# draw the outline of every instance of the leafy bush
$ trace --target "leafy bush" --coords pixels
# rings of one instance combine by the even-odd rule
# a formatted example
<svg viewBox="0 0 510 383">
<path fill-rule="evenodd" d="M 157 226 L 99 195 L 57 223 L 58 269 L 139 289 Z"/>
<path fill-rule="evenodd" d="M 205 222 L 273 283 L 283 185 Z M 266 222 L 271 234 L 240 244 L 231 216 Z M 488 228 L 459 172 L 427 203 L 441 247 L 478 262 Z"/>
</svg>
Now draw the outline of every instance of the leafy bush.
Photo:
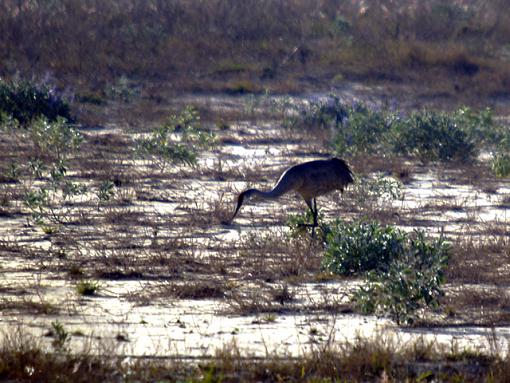
<svg viewBox="0 0 510 383">
<path fill-rule="evenodd" d="M 391 177 L 387 177 L 381 174 L 380 174 L 374 178 L 361 176 L 356 178 L 355 181 L 346 192 L 349 198 L 345 203 L 352 203 L 354 208 L 362 212 L 387 209 L 392 207 L 392 202 L 402 200 L 404 195 L 402 182 Z"/>
<path fill-rule="evenodd" d="M 408 115 L 395 111 L 384 109 L 375 109 L 361 103 L 352 105 L 342 103 L 338 97 L 330 96 L 327 100 L 310 104 L 299 112 L 290 125 L 305 127 L 309 129 L 324 128 L 330 129 L 332 133 L 331 146 L 335 153 L 341 156 L 364 153 L 393 154 L 415 157 L 423 161 L 448 161 L 461 158 L 466 159 L 475 157 L 481 148 L 491 148 L 510 150 L 510 131 L 494 123 L 491 109 L 487 108 L 477 113 L 466 106 L 452 113 L 428 111 L 414 112 Z"/>
<path fill-rule="evenodd" d="M 110 201 L 114 196 L 115 194 L 115 183 L 109 180 L 107 180 L 102 182 L 99 186 L 98 191 L 97 189 L 96 194 L 98 201 L 98 203 Z"/>
<path fill-rule="evenodd" d="M 392 115 L 383 111 L 373 110 L 363 104 L 358 104 L 347 108 L 347 115 L 345 119 L 342 119 L 336 127 L 333 145 L 335 152 L 341 155 L 344 153 L 365 153 L 382 150 L 384 146 L 384 139 L 388 132 L 392 122 Z"/>
<path fill-rule="evenodd" d="M 387 315 L 399 325 L 403 323 L 410 325 L 416 320 L 418 310 L 424 307 L 436 308 L 439 304 L 438 298 L 444 294 L 441 286 L 444 281 L 444 271 L 448 262 L 448 246 L 442 236 L 431 243 L 426 242 L 423 231 L 415 231 L 415 238 L 405 237 L 406 241 L 400 252 L 391 262 L 386 270 L 375 270 L 368 273 L 364 284 L 359 287 L 352 299 L 364 313 Z"/>
<path fill-rule="evenodd" d="M 342 103 L 338 97 L 332 94 L 327 100 L 318 102 L 312 102 L 305 108 L 300 111 L 300 119 L 302 124 L 307 127 L 316 127 L 321 128 L 330 127 L 332 128 L 337 127 L 342 123 L 343 119 L 347 117 L 349 112 L 348 106 Z"/>
<path fill-rule="evenodd" d="M 441 285 L 444 281 L 444 271 L 447 265 L 449 247 L 443 237 L 431 242 L 426 241 L 424 233 L 416 230 L 412 236 L 392 226 L 383 227 L 375 222 L 343 223 L 337 220 L 330 227 L 325 239 L 326 250 L 322 264 L 323 268 L 341 275 L 365 274 L 365 283 L 354 293 L 353 300 L 363 313 L 387 315 L 398 324 L 412 324 L 416 317 L 418 310 L 424 307 L 437 307 L 439 298 L 442 294 Z"/>
<path fill-rule="evenodd" d="M 0 112 L 12 117 L 18 121 L 23 125 L 25 125 L 37 118 L 43 117 L 50 121 L 55 121 L 60 118 L 62 118 L 68 121 L 72 121 L 69 104 L 47 87 L 42 86 L 38 86 L 30 82 L 22 80 L 10 82 L 5 82 L 0 80 Z"/>
<path fill-rule="evenodd" d="M 67 210 L 62 208 L 71 198 L 85 194 L 87 190 L 86 186 L 72 181 L 66 176 L 67 172 L 67 167 L 64 161 L 60 161 L 52 166 L 48 172 L 49 181 L 39 186 L 27 190 L 24 196 L 24 203 L 26 207 L 30 209 L 33 219 L 37 224 L 44 225 L 49 221 L 54 224 L 61 224 L 74 218 Z"/>
<path fill-rule="evenodd" d="M 118 100 L 127 103 L 131 102 L 134 99 L 139 96 L 140 92 L 130 81 L 127 77 L 123 75 L 117 79 L 114 83 L 107 86 L 105 90 L 106 95 L 112 99 Z"/>
<path fill-rule="evenodd" d="M 444 113 L 423 111 L 412 113 L 409 117 L 402 119 L 396 119 L 392 125 L 392 134 L 391 141 L 395 152 L 401 154 L 415 156 L 425 161 L 433 161 L 440 160 L 445 161 L 462 158 L 465 159 L 474 157 L 477 151 L 474 142 L 460 125 L 454 115 Z"/>
<path fill-rule="evenodd" d="M 323 268 L 331 271 L 337 274 L 346 275 L 359 274 L 371 270 L 387 270 L 388 266 L 392 260 L 399 256 L 403 251 L 406 238 L 405 234 L 399 230 L 390 226 L 384 227 L 375 222 L 361 222 L 352 224 L 346 223 L 336 220 L 329 228 L 326 238 L 326 249 L 322 265 Z"/>
<path fill-rule="evenodd" d="M 308 229 L 310 229 L 309 225 L 313 223 L 313 215 L 311 211 L 307 208 L 306 212 L 299 214 L 289 214 L 286 223 L 289 228 L 291 237 L 295 238 L 299 237 L 303 235 L 308 235 Z M 317 218 L 318 224 L 317 228 L 319 233 L 319 238 L 325 238 L 325 234 L 327 230 L 327 225 L 322 223 L 324 215 L 319 209 Z"/>
<path fill-rule="evenodd" d="M 32 142 L 36 151 L 37 157 L 48 157 L 53 158 L 56 162 L 67 159 L 69 154 L 77 150 L 84 139 L 78 130 L 66 123 L 64 119 L 60 117 L 52 122 L 42 117 L 36 119 L 29 124 L 27 133 L 28 137 Z"/>
<path fill-rule="evenodd" d="M 51 329 L 49 333 L 55 338 L 52 342 L 52 346 L 58 351 L 67 351 L 67 345 L 69 342 L 71 337 L 68 331 L 64 327 L 62 323 L 57 320 L 52 322 L 51 323 Z"/>
<path fill-rule="evenodd" d="M 172 116 L 166 124 L 154 130 L 149 138 L 144 138 L 136 140 L 135 145 L 136 145 L 135 152 L 138 157 L 151 160 L 157 166 L 163 170 L 169 164 L 180 164 L 195 165 L 197 161 L 197 156 L 200 149 L 205 149 L 211 147 L 215 141 L 213 134 L 203 129 L 200 124 L 200 118 L 197 110 L 192 107 L 186 107 L 179 116 Z M 181 139 L 176 139 L 177 135 Z"/>
</svg>

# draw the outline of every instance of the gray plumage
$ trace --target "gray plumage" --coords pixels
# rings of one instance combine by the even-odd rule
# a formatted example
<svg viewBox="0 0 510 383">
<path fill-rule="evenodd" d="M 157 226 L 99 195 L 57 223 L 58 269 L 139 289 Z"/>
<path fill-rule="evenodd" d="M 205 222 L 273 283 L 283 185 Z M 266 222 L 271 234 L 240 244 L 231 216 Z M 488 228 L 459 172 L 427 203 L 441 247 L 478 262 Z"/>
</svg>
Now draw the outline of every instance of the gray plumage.
<svg viewBox="0 0 510 383">
<path fill-rule="evenodd" d="M 284 172 L 274 187 L 268 191 L 261 191 L 257 189 L 248 189 L 239 194 L 236 209 L 229 223 L 234 219 L 246 199 L 254 196 L 267 199 L 276 199 L 290 191 L 294 191 L 300 194 L 312 212 L 314 221 L 312 226 L 317 227 L 317 214 L 316 197 L 326 194 L 334 190 L 338 190 L 343 191 L 349 184 L 354 182 L 352 172 L 347 164 L 344 160 L 336 158 L 325 160 L 318 160 L 302 163 L 291 167 Z"/>
</svg>

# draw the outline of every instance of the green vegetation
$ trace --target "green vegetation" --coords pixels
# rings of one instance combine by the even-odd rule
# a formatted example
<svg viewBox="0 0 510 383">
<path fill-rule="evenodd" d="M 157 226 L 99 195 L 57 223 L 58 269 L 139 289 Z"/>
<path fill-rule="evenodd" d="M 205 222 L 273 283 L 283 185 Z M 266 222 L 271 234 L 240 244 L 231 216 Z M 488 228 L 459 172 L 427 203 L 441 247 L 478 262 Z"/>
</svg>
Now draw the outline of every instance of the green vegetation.
<svg viewBox="0 0 510 383">
<path fill-rule="evenodd" d="M 70 334 L 58 320 L 51 323 L 51 331 L 48 333 L 54 337 L 52 344 L 56 351 L 67 351 L 66 346 L 70 339 Z"/>
<path fill-rule="evenodd" d="M 341 275 L 347 275 L 360 274 L 370 270 L 379 270 L 386 271 L 390 263 L 404 252 L 404 248 L 406 237 L 405 233 L 391 226 L 383 227 L 374 222 L 371 223 L 363 222 L 351 224 L 337 220 L 329 226 L 329 231 L 326 237 L 326 250 L 322 265 L 325 269 Z"/>
<path fill-rule="evenodd" d="M 374 222 L 370 223 L 364 222 L 346 224 L 337 220 L 330 226 L 326 238 L 326 249 L 322 267 L 340 275 L 366 274 L 366 280 L 355 294 L 353 300 L 364 313 L 387 315 L 398 324 L 413 324 L 420 309 L 424 307 L 436 308 L 439 304 L 438 298 L 443 294 L 441 286 L 444 282 L 444 273 L 448 262 L 449 246 L 442 237 L 431 242 L 427 241 L 423 232 L 416 230 L 412 236 L 392 226 L 384 227 Z"/>
<path fill-rule="evenodd" d="M 11 117 L 17 121 L 23 126 L 38 118 L 43 118 L 51 122 L 61 119 L 68 121 L 72 120 L 69 104 L 55 93 L 56 92 L 44 86 L 39 86 L 31 82 L 24 80 L 16 80 L 11 82 L 7 82 L 0 79 L 0 114 L 4 114 Z"/>
<path fill-rule="evenodd" d="M 209 148 L 215 144 L 214 134 L 203 129 L 200 124 L 200 117 L 197 110 L 192 107 L 186 107 L 179 115 L 170 117 L 166 124 L 163 125 L 152 132 L 151 137 L 138 139 L 135 142 L 135 152 L 137 157 L 149 160 L 163 171 L 169 164 L 175 164 L 196 165 L 197 161 L 197 156 L 200 150 Z"/>
<path fill-rule="evenodd" d="M 412 112 L 407 114 L 397 111 L 373 108 L 363 104 L 348 105 L 341 102 L 338 97 L 332 95 L 325 101 L 311 104 L 301 109 L 291 120 L 285 119 L 282 124 L 309 129 L 324 129 L 331 132 L 331 149 L 340 156 L 364 154 L 376 154 L 386 156 L 406 156 L 425 162 L 433 161 L 474 160 L 482 149 L 496 152 L 492 168 L 501 176 L 504 172 L 504 160 L 510 151 L 510 130 L 494 122 L 491 110 L 487 108 L 477 112 L 464 106 L 451 113 L 426 110 Z"/>
<path fill-rule="evenodd" d="M 391 140 L 389 144 L 392 146 L 395 153 L 415 157 L 424 162 L 441 160 L 446 161 L 456 159 L 460 159 L 469 160 L 474 158 L 476 154 L 474 141 L 470 138 L 456 120 L 456 116 L 437 112 L 424 111 L 422 112 L 413 112 L 407 118 L 401 119 L 395 119 L 391 127 Z"/>
<path fill-rule="evenodd" d="M 99 283 L 87 280 L 81 280 L 76 284 L 75 289 L 78 294 L 84 296 L 92 296 L 96 295 L 96 294 L 100 288 L 100 287 Z"/>
<path fill-rule="evenodd" d="M 354 295 L 353 300 L 361 309 L 365 313 L 387 315 L 398 324 L 414 324 L 419 314 L 419 310 L 425 307 L 436 308 L 440 305 L 438 298 L 444 295 L 441 286 L 444 282 L 444 275 L 448 262 L 449 247 L 442 237 L 430 243 L 425 240 L 423 232 L 415 232 L 415 238 L 410 239 L 398 256 L 394 258 L 385 271 L 378 270 L 369 272 L 364 283 Z"/>
<path fill-rule="evenodd" d="M 72 221 L 73 217 L 69 213 L 69 209 L 66 209 L 66 203 L 78 196 L 85 194 L 87 190 L 86 186 L 78 182 L 72 181 L 67 175 L 68 168 L 65 161 L 59 161 L 51 166 L 47 173 L 47 178 L 43 184 L 26 190 L 24 196 L 24 204 L 32 212 L 32 217 L 37 224 L 44 225 L 49 222 L 56 224 L 61 224 Z"/>
<path fill-rule="evenodd" d="M 491 167 L 493 172 L 496 176 L 501 178 L 510 176 L 510 153 L 495 153 L 491 161 Z"/>
<path fill-rule="evenodd" d="M 109 180 L 107 180 L 102 182 L 99 186 L 98 190 L 96 191 L 96 195 L 98 199 L 99 203 L 104 202 L 110 201 L 114 196 L 115 194 L 115 183 Z"/>
</svg>

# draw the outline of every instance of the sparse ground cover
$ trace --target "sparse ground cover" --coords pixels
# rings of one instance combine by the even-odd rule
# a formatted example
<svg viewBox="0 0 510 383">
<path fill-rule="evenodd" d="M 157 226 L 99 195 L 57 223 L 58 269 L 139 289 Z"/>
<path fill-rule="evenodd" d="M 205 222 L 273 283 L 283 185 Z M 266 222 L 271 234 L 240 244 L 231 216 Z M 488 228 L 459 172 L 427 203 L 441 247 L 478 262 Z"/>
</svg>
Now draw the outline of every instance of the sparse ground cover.
<svg viewBox="0 0 510 383">
<path fill-rule="evenodd" d="M 509 279 L 510 235 L 510 110 L 509 9 L 504 1 L 288 1 L 137 1 L 107 2 L 67 0 L 58 2 L 5 0 L 0 3 L 0 202 L 0 380 L 17 381 L 384 381 L 508 381 L 510 326 Z M 237 193 L 248 187 L 270 188 L 288 165 L 333 155 L 345 158 L 353 167 L 355 182 L 346 191 L 319 198 L 319 225 L 314 238 L 299 224 L 311 221 L 304 202 L 288 194 L 278 202 L 248 201 L 232 225 L 221 224 L 232 214 Z"/>
<path fill-rule="evenodd" d="M 93 127 L 72 122 L 71 115 L 51 120 L 36 114 L 20 125 L 5 112 L 2 118 L 0 186 L 2 228 L 0 232 L 3 348 L 1 366 L 19 366 L 0 369 L 6 378 L 38 381 L 44 371 L 73 365 L 71 377 L 85 365 L 97 366 L 98 380 L 120 373 L 123 379 L 163 379 L 229 380 L 330 379 L 346 376 L 354 380 L 411 378 L 415 379 L 463 377 L 476 381 L 485 377 L 504 378 L 509 333 L 508 298 L 508 180 L 493 169 L 484 151 L 494 149 L 494 143 L 471 139 L 469 162 L 459 161 L 458 156 L 431 157 L 400 151 L 375 136 L 373 149 L 344 151 L 356 175 L 356 183 L 343 194 L 319 198 L 321 228 L 316 239 L 296 228 L 306 206 L 295 196 L 283 197 L 281 203 L 260 202 L 247 204 L 231 227 L 220 224 L 232 212 L 235 194 L 249 185 L 270 188 L 286 166 L 309 159 L 324 157 L 338 149 L 338 134 L 345 143 L 356 120 L 374 121 L 372 132 L 389 128 L 386 111 L 374 103 L 359 107 L 371 89 L 350 88 L 339 99 L 326 96 L 319 100 L 262 95 L 253 97 L 189 96 L 160 107 L 167 117 L 151 125 L 126 124 L 122 118 L 116 125 Z M 379 233 L 395 233 L 396 242 L 412 240 L 395 266 L 381 267 L 389 278 L 335 275 L 325 264 L 324 254 L 338 241 L 346 241 L 353 231 L 338 231 L 342 223 L 377 222 Z M 425 275 L 431 271 L 408 262 L 409 250 L 421 245 L 427 255 L 437 241 L 448 242 L 448 261 L 440 260 L 434 282 Z M 447 130 L 470 132 L 474 129 L 506 133 L 505 121 L 473 111 L 470 120 L 482 121 L 470 125 L 454 120 L 445 124 Z M 145 361 L 122 364 L 120 359 L 98 360 L 97 355 L 177 357 L 178 362 Z M 128 112 L 146 101 L 109 101 L 108 105 L 94 107 Z M 217 356 L 207 361 L 191 364 L 178 358 Z M 14 358 L 16 349 L 30 361 L 33 365 Z M 404 105 L 402 121 L 415 114 Z M 361 315 L 366 311 L 376 311 L 382 318 Z M 358 358 L 360 350 L 366 350 L 368 363 Z M 415 229 L 423 231 L 423 241 L 412 235 Z M 429 292 L 419 291 L 422 281 L 427 281 Z M 387 338 L 387 344 L 377 343 L 378 333 Z M 394 288 L 399 283 L 408 283 L 407 290 Z M 443 114 L 440 119 L 458 118 L 454 114 Z M 408 325 L 401 328 L 389 319 Z"/>
</svg>

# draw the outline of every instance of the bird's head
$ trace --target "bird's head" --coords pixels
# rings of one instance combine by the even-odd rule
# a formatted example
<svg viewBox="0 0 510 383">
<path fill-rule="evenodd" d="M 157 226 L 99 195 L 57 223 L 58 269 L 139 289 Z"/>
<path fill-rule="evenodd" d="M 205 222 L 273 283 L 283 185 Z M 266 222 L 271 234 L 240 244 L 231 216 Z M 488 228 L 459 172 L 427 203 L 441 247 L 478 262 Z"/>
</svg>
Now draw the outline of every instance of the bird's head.
<svg viewBox="0 0 510 383">
<path fill-rule="evenodd" d="M 244 201 L 252 195 L 254 191 L 254 189 L 248 189 L 248 190 L 241 192 L 238 197 L 237 201 L 237 205 L 232 217 L 229 221 L 222 222 L 225 224 L 230 224 L 234 219 L 244 202 Z"/>
</svg>

